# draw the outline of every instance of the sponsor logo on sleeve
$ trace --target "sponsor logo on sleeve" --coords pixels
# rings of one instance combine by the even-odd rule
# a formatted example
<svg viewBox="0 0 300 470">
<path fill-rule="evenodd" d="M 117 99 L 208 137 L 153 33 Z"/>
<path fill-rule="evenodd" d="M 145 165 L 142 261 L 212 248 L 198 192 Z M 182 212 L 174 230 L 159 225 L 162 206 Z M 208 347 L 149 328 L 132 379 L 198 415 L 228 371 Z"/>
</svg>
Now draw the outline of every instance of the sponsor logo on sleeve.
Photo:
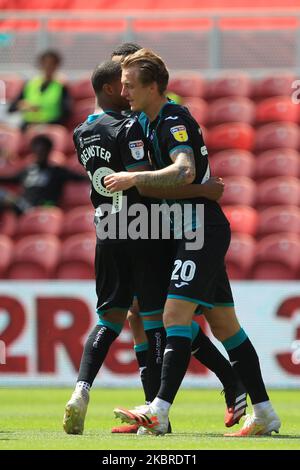
<svg viewBox="0 0 300 470">
<path fill-rule="evenodd" d="M 138 141 L 133 141 L 129 142 L 129 148 L 131 152 L 132 156 L 135 160 L 139 160 L 143 159 L 144 155 L 144 144 L 142 140 L 136 140 Z"/>
<path fill-rule="evenodd" d="M 164 119 L 166 120 L 177 120 L 178 118 L 178 116 L 169 116 Z"/>
<path fill-rule="evenodd" d="M 203 156 L 208 155 L 208 151 L 206 146 L 202 146 L 201 149 L 201 153 Z"/>
<path fill-rule="evenodd" d="M 186 128 L 184 125 L 180 125 L 170 128 L 170 131 L 176 141 L 181 142 L 185 142 L 189 139 Z"/>
</svg>

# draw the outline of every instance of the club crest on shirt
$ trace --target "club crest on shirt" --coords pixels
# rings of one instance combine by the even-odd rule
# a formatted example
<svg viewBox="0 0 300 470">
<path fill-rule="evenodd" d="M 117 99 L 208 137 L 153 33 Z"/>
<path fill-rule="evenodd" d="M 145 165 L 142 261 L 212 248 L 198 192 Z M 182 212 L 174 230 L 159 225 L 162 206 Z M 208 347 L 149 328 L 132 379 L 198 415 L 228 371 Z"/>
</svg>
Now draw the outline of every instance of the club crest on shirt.
<svg viewBox="0 0 300 470">
<path fill-rule="evenodd" d="M 186 128 L 184 125 L 179 125 L 171 128 L 170 127 L 170 131 L 177 142 L 185 142 L 189 139 Z"/>
<path fill-rule="evenodd" d="M 135 160 L 141 160 L 144 156 L 144 144 L 142 140 L 136 140 L 138 141 L 133 141 L 129 142 L 129 146 L 132 156 Z"/>
</svg>

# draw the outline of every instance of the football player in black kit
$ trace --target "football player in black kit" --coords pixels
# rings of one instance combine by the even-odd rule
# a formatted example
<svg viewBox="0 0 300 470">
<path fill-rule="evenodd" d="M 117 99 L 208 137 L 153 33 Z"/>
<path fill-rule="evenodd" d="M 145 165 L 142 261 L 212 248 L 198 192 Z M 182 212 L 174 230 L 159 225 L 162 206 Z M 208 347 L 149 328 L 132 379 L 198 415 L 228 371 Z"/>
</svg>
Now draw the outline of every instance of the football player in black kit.
<svg viewBox="0 0 300 470">
<path fill-rule="evenodd" d="M 255 350 L 245 331 L 241 327 L 236 316 L 232 295 L 224 260 L 230 241 L 230 229 L 229 224 L 218 203 L 202 198 L 182 201 L 179 195 L 177 201 L 184 208 L 189 203 L 193 209 L 188 230 L 203 235 L 202 244 L 188 244 L 185 237 L 175 239 L 174 264 L 163 315 L 164 323 L 167 333 L 167 342 L 162 366 L 161 385 L 156 398 L 148 405 L 132 410 L 116 408 L 114 414 L 126 422 L 139 424 L 155 434 L 165 434 L 168 429 L 168 417 L 169 411 L 187 369 L 193 347 L 191 325 L 193 316 L 199 307 L 203 310 L 215 336 L 221 341 L 249 394 L 253 405 L 253 415 L 249 415 L 240 431 L 226 435 L 239 437 L 270 434 L 274 431 L 278 433 L 281 423 L 270 402 L 262 377 L 258 358 Z M 157 171 L 124 173 L 105 176 L 104 182 L 106 187 L 113 192 L 135 187 L 156 189 L 162 186 L 179 188 L 183 185 L 201 183 L 209 177 L 210 172 L 207 151 L 199 126 L 185 108 L 169 102 L 165 96 L 169 75 L 163 60 L 149 49 L 143 49 L 123 60 L 122 65 L 122 95 L 127 98 L 133 111 L 144 112 L 140 117 L 140 121 L 144 123 L 145 132 L 151 145 L 151 155 Z M 239 415 L 241 411 L 239 405 L 233 415 Z M 204 217 L 197 211 L 203 208 Z"/>
<path fill-rule="evenodd" d="M 121 330 L 134 295 L 137 297 L 149 344 L 147 363 L 148 375 L 152 379 L 147 381 L 146 392 L 146 401 L 151 401 L 156 394 L 160 383 L 161 366 L 166 337 L 161 318 L 170 276 L 171 260 L 169 240 L 130 240 L 126 231 L 130 223 L 127 211 L 135 204 L 140 203 L 149 209 L 150 199 L 143 198 L 135 188 L 111 194 L 103 184 L 104 177 L 115 172 L 150 169 L 146 141 L 141 127 L 137 120 L 124 117 L 120 112 L 129 105 L 121 96 L 121 66 L 115 62 L 106 62 L 97 67 L 92 78 L 93 86 L 102 111 L 91 116 L 74 131 L 74 141 L 80 163 L 83 164 L 91 180 L 91 199 L 95 209 L 95 216 L 97 240 L 95 265 L 96 269 L 97 312 L 99 317 L 98 323 L 91 333 L 85 346 L 75 391 L 66 406 L 64 421 L 64 430 L 70 434 L 82 434 L 89 397 L 89 390 L 108 352 L 110 346 Z M 205 353 L 212 349 L 214 363 L 219 363 L 215 371 L 225 385 L 235 381 L 234 375 L 229 364 L 196 325 L 194 348 L 198 352 L 201 343 L 205 342 Z M 194 185 L 186 188 L 178 188 L 175 193 L 183 198 L 205 195 L 207 190 L 205 185 Z M 169 197 L 174 197 L 174 191 L 169 190 Z M 159 336 L 159 349 L 157 340 Z"/>
</svg>

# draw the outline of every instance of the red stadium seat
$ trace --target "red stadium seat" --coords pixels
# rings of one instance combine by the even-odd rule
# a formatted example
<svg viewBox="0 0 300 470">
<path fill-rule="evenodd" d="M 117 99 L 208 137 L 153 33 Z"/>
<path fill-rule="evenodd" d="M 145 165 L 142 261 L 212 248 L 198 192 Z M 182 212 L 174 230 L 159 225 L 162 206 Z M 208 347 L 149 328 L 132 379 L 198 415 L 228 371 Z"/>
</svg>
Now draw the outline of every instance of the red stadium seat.
<svg viewBox="0 0 300 470">
<path fill-rule="evenodd" d="M 274 97 L 266 99 L 261 102 L 257 105 L 256 112 L 256 123 L 265 123 L 278 121 L 293 122 L 298 122 L 298 113 L 299 115 L 298 105 L 293 103 L 290 96 L 284 96 L 280 97 Z"/>
<path fill-rule="evenodd" d="M 183 105 L 187 107 L 194 118 L 198 123 L 200 125 L 205 124 L 207 120 L 207 111 L 208 107 L 206 102 L 200 98 L 193 97 L 189 97 L 184 99 Z"/>
<path fill-rule="evenodd" d="M 13 237 L 16 231 L 17 225 L 17 218 L 15 214 L 13 212 L 9 211 L 1 211 L 0 214 L 0 233 L 9 237 Z"/>
<path fill-rule="evenodd" d="M 75 102 L 74 109 L 72 113 L 71 117 L 68 123 L 68 128 L 73 129 L 78 125 L 83 122 L 87 119 L 88 115 L 93 114 L 95 109 L 95 99 L 93 98 L 90 98 L 86 99 Z"/>
<path fill-rule="evenodd" d="M 0 279 L 4 279 L 5 277 L 6 270 L 8 267 L 11 261 L 13 250 L 13 242 L 5 235 L 1 234 L 0 237 Z"/>
<path fill-rule="evenodd" d="M 255 235 L 257 227 L 258 220 L 258 216 L 257 212 L 254 208 L 247 206 L 239 205 L 234 206 L 224 206 L 223 210 L 230 223 L 231 229 L 232 232 L 236 232 L 251 235 Z"/>
<path fill-rule="evenodd" d="M 230 150 L 226 150 L 215 154 L 210 160 L 210 165 L 212 174 L 219 176 L 246 176 L 251 178 L 254 172 L 255 162 L 254 156 L 250 152 L 243 150 L 232 149 Z"/>
<path fill-rule="evenodd" d="M 258 222 L 258 228 L 257 233 L 259 236 L 263 236 L 279 232 L 289 232 L 294 233 L 300 235 L 300 209 L 296 206 L 274 206 L 264 210 L 259 213 Z"/>
<path fill-rule="evenodd" d="M 78 159 L 77 154 L 73 154 L 75 155 L 70 156 L 66 163 L 67 168 L 73 171 L 81 174 L 85 176 L 87 175 L 87 173 L 84 167 L 79 163 Z"/>
<path fill-rule="evenodd" d="M 0 125 L 0 160 L 9 157 L 14 157 L 18 154 L 21 137 L 19 130 L 10 128 L 6 126 Z"/>
<path fill-rule="evenodd" d="M 231 279 L 244 279 L 248 278 L 253 262 L 255 253 L 255 249 L 256 243 L 253 237 L 247 234 L 243 233 L 236 233 L 232 234 L 230 246 L 228 251 L 226 255 L 226 266 L 228 274 Z"/>
<path fill-rule="evenodd" d="M 255 117 L 255 106 L 252 101 L 245 97 L 226 97 L 214 101 L 210 103 L 208 110 L 208 124 L 213 125 L 221 124 L 227 122 L 242 122 L 250 124 L 254 121 Z"/>
<path fill-rule="evenodd" d="M 292 89 L 292 84 L 295 79 L 295 76 L 290 74 L 283 74 L 275 76 L 273 75 L 258 80 L 254 86 L 253 95 L 257 97 L 261 97 L 282 96 L 290 96 Z"/>
<path fill-rule="evenodd" d="M 93 222 L 94 218 L 94 213 L 95 211 L 91 204 L 90 205 L 77 207 L 69 211 L 65 216 L 62 233 L 62 237 L 66 238 L 66 237 L 80 233 L 93 232 L 95 231 Z"/>
<path fill-rule="evenodd" d="M 24 83 L 24 80 L 18 76 L 8 76 L 3 79 L 5 84 L 5 97 L 8 102 L 9 102 L 16 98 L 20 93 Z"/>
<path fill-rule="evenodd" d="M 221 201 L 221 205 L 232 205 L 236 204 L 249 206 L 254 205 L 256 192 L 256 185 L 253 180 L 249 178 L 241 176 L 234 176 L 230 177 L 227 177 L 224 179 L 225 183 L 225 189 Z"/>
<path fill-rule="evenodd" d="M 28 235 L 41 234 L 46 234 L 59 235 L 61 231 L 62 224 L 64 216 L 62 210 L 57 207 L 37 207 L 31 209 L 20 217 L 18 228 L 18 239 Z"/>
<path fill-rule="evenodd" d="M 84 78 L 69 83 L 68 87 L 70 94 L 73 98 L 75 100 L 81 100 L 89 98 L 95 99 L 95 95 L 91 82 L 90 78 Z"/>
<path fill-rule="evenodd" d="M 88 233 L 86 234 L 81 234 L 70 237 L 63 242 L 61 260 L 57 269 L 56 277 L 59 279 L 89 279 L 94 278 L 95 274 L 94 268 L 95 248 L 96 239 L 95 234 Z"/>
<path fill-rule="evenodd" d="M 262 182 L 257 185 L 257 198 L 256 202 L 258 206 L 285 205 L 299 205 L 300 199 L 300 183 L 298 179 L 293 177 L 277 177 L 275 178 L 268 179 Z"/>
<path fill-rule="evenodd" d="M 74 145 L 70 142 L 70 138 L 69 133 L 66 128 L 60 125 L 52 124 L 48 124 L 46 125 L 35 125 L 29 128 L 26 132 L 26 140 L 27 150 L 30 146 L 30 142 L 35 136 L 40 135 L 46 135 L 53 141 L 54 149 L 63 153 L 69 153 L 71 147 L 74 153 Z"/>
<path fill-rule="evenodd" d="M 251 94 L 252 86 L 250 78 L 244 74 L 234 74 L 234 75 L 223 77 L 221 77 L 211 80 L 207 85 L 205 96 L 208 99 L 215 99 L 230 96 L 239 96 L 246 97 Z"/>
<path fill-rule="evenodd" d="M 11 159 L 0 158 L 0 176 L 10 176 L 14 175 L 23 169 L 28 163 L 27 159 L 17 159 L 9 160 Z M 1 185 L 3 184 L 2 182 Z"/>
<path fill-rule="evenodd" d="M 300 241 L 298 236 L 294 234 L 273 234 L 264 238 L 257 243 L 255 261 L 252 276 L 255 279 L 264 279 L 275 280 L 279 279 L 286 280 L 290 280 L 296 278 L 300 263 Z"/>
<path fill-rule="evenodd" d="M 17 242 L 14 247 L 13 259 L 8 270 L 8 279 L 47 279 L 52 277 L 54 269 L 56 266 L 60 253 L 60 242 L 55 235 L 39 235 L 26 236 Z"/>
<path fill-rule="evenodd" d="M 168 90 L 182 97 L 197 97 L 199 98 L 203 96 L 204 90 L 204 83 L 203 79 L 200 75 L 196 74 L 185 74 L 182 76 L 175 76 L 169 79 Z"/>
<path fill-rule="evenodd" d="M 256 179 L 263 179 L 275 177 L 280 176 L 290 176 L 297 177 L 300 173 L 300 157 L 299 153 L 295 150 L 291 149 L 273 149 L 259 154 L 256 160 Z"/>
<path fill-rule="evenodd" d="M 208 146 L 209 150 L 217 151 L 234 148 L 239 149 L 247 150 L 251 151 L 254 143 L 254 132 L 253 128 L 249 125 L 245 123 L 228 123 L 219 125 L 210 129 L 208 135 Z"/>
<path fill-rule="evenodd" d="M 287 148 L 298 149 L 299 145 L 299 130 L 297 125 L 293 123 L 288 123 L 283 122 L 279 123 L 273 123 L 265 125 L 259 128 L 256 132 L 256 148 L 258 151 L 262 151 L 275 148 Z"/>
<path fill-rule="evenodd" d="M 79 206 L 88 205 L 90 202 L 90 184 L 87 182 L 70 182 L 65 185 L 62 196 L 61 205 L 64 209 L 68 210 L 75 207 Z"/>
</svg>

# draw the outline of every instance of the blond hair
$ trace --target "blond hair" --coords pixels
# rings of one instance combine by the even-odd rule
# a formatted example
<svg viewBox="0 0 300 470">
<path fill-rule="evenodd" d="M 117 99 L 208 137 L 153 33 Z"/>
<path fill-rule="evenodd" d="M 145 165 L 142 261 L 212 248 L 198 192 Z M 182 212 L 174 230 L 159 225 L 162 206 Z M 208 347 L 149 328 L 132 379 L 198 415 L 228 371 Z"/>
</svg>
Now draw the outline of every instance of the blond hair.
<svg viewBox="0 0 300 470">
<path fill-rule="evenodd" d="M 158 86 L 158 90 L 161 95 L 166 91 L 168 83 L 169 77 L 169 73 L 164 62 L 163 62 L 162 58 L 149 49 L 143 48 L 132 54 L 128 56 L 123 60 L 121 64 L 123 69 L 125 69 L 133 67 L 137 67 L 139 70 L 139 79 L 143 85 L 148 85 L 154 82 L 156 82 Z"/>
</svg>

